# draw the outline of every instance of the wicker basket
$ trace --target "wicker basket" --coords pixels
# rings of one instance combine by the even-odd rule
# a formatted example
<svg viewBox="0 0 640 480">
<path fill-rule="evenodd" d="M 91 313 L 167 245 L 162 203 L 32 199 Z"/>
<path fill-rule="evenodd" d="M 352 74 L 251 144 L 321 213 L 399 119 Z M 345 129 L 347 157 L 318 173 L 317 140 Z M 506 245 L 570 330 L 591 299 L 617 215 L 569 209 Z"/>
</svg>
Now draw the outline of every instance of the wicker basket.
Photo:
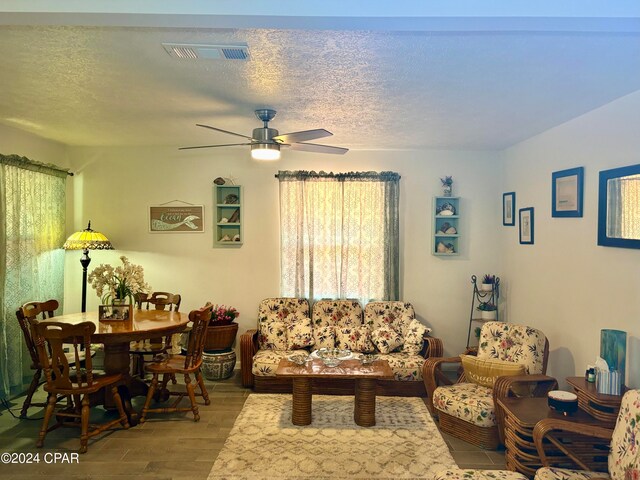
<svg viewBox="0 0 640 480">
<path fill-rule="evenodd" d="M 238 327 L 238 323 L 230 323 L 232 324 L 217 326 L 213 325 L 209 325 L 207 329 L 204 351 L 231 349 L 236 338 Z"/>
</svg>

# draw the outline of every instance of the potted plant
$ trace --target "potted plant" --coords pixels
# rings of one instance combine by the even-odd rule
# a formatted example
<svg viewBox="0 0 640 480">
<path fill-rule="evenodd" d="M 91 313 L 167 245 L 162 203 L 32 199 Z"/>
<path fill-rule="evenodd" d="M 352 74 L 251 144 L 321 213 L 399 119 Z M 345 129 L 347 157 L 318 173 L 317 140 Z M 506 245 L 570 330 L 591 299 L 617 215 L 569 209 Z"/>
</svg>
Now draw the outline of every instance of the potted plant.
<svg viewBox="0 0 640 480">
<path fill-rule="evenodd" d="M 488 302 L 481 302 L 477 308 L 481 313 L 481 319 L 486 320 L 496 320 L 497 316 L 497 308 L 495 304 Z"/>
<path fill-rule="evenodd" d="M 211 318 L 207 330 L 207 334 L 205 342 L 205 351 L 213 351 L 230 349 L 235 341 L 238 329 L 238 325 L 234 320 L 239 316 L 239 312 L 233 307 L 228 307 L 224 305 L 216 305 L 212 310 Z"/>
<path fill-rule="evenodd" d="M 495 275 L 487 274 L 486 273 L 483 277 L 482 282 L 480 286 L 480 290 L 483 291 L 491 291 L 494 289 L 495 283 Z"/>
</svg>

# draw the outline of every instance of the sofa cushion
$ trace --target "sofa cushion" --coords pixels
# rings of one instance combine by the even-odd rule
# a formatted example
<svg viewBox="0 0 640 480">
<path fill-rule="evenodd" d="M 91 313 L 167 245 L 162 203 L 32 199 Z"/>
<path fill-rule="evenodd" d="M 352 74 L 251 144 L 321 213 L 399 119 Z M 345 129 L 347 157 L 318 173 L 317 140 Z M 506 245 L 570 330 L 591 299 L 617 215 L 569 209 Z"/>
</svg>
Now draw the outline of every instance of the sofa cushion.
<svg viewBox="0 0 640 480">
<path fill-rule="evenodd" d="M 363 311 L 360 303 L 356 300 L 325 300 L 315 302 L 312 309 L 312 319 L 314 327 L 323 326 L 346 327 L 351 326 L 355 327 L 363 325 Z"/>
<path fill-rule="evenodd" d="M 260 330 L 258 340 L 260 349 L 271 350 L 287 350 L 287 330 L 285 322 L 272 320 L 263 322 L 260 325 Z"/>
<path fill-rule="evenodd" d="M 389 353 L 394 351 L 404 344 L 404 340 L 402 335 L 392 328 L 388 326 L 383 326 L 371 332 L 371 340 L 375 347 L 382 353 Z"/>
<path fill-rule="evenodd" d="M 370 352 L 374 351 L 374 346 L 371 341 L 369 328 L 365 326 L 358 327 L 354 327 L 336 328 L 336 347 L 350 350 L 354 352 Z"/>
<path fill-rule="evenodd" d="M 419 354 L 423 347 L 423 339 L 425 335 L 431 331 L 431 329 L 422 324 L 420 321 L 414 318 L 404 318 L 402 322 L 404 326 L 402 333 L 404 341 L 400 351 L 411 354 Z"/>
<path fill-rule="evenodd" d="M 400 352 L 394 352 L 387 354 L 379 354 L 378 357 L 382 360 L 387 360 L 393 372 L 395 380 L 404 381 L 422 381 L 422 368 L 425 360 L 422 356 Z"/>
<path fill-rule="evenodd" d="M 274 376 L 279 364 L 282 359 L 294 354 L 308 354 L 307 350 L 258 350 L 253 359 L 252 372 L 254 376 Z"/>
<path fill-rule="evenodd" d="M 542 374 L 546 336 L 539 330 L 526 326 L 501 322 L 487 322 L 482 327 L 479 340 L 478 358 L 491 358 L 509 361 L 525 365 L 526 374 Z"/>
<path fill-rule="evenodd" d="M 335 327 L 328 325 L 326 326 L 314 326 L 313 331 L 314 338 L 315 344 L 315 349 L 326 348 L 334 348 L 336 343 L 335 340 Z"/>
<path fill-rule="evenodd" d="M 496 425 L 495 412 L 491 388 L 472 383 L 462 383 L 449 386 L 436 388 L 433 394 L 433 404 L 434 408 L 457 418 L 482 427 L 491 427 Z"/>
<path fill-rule="evenodd" d="M 460 356 L 466 379 L 471 382 L 487 387 L 493 387 L 496 379 L 500 376 L 505 376 L 524 375 L 525 371 L 525 366 L 517 363 L 494 359 L 480 358 L 470 355 L 460 355 Z"/>
<path fill-rule="evenodd" d="M 290 350 L 307 348 L 313 345 L 315 342 L 311 320 L 310 318 L 301 317 L 299 314 L 291 314 L 286 318 L 287 344 L 287 349 Z"/>
<path fill-rule="evenodd" d="M 286 317 L 293 313 L 298 313 L 304 317 L 309 317 L 310 310 L 308 301 L 302 298 L 277 297 L 279 298 L 269 298 L 262 300 L 259 306 L 258 317 L 258 326 L 264 322 L 277 321 L 284 321 Z"/>
<path fill-rule="evenodd" d="M 406 318 L 415 318 L 415 312 L 411 304 L 399 301 L 374 301 L 369 303 L 365 306 L 364 317 L 364 323 L 369 326 L 372 331 L 385 325 L 393 327 L 397 331 L 402 333 Z"/>
</svg>

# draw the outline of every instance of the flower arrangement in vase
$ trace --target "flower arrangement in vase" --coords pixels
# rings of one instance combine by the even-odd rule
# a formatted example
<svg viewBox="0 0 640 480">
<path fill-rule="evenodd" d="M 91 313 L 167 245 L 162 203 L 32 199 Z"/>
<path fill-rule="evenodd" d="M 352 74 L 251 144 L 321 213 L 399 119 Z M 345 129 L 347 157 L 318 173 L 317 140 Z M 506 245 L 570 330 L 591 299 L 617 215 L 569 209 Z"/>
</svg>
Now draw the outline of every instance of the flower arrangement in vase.
<svg viewBox="0 0 640 480">
<path fill-rule="evenodd" d="M 232 323 L 239 316 L 239 312 L 233 307 L 228 307 L 224 305 L 219 305 L 213 307 L 209 326 L 215 326 L 228 325 Z"/>
<path fill-rule="evenodd" d="M 452 194 L 452 182 L 453 184 L 452 176 L 445 176 L 444 178 L 440 178 L 442 184 L 443 190 L 443 195 L 447 197 L 451 196 Z"/>
<path fill-rule="evenodd" d="M 224 305 L 216 305 L 213 309 L 207 330 L 204 348 L 206 352 L 224 351 L 231 348 L 236 338 L 239 325 L 233 321 L 239 316 L 239 312 L 233 307 L 228 307 Z"/>
<path fill-rule="evenodd" d="M 102 264 L 95 268 L 88 276 L 88 281 L 95 290 L 103 304 L 116 303 L 124 303 L 128 300 L 130 304 L 134 304 L 134 296 L 138 293 L 150 293 L 151 287 L 144 281 L 144 271 L 142 266 L 130 263 L 126 256 L 120 256 L 123 265 L 115 267 L 107 264 Z"/>
</svg>

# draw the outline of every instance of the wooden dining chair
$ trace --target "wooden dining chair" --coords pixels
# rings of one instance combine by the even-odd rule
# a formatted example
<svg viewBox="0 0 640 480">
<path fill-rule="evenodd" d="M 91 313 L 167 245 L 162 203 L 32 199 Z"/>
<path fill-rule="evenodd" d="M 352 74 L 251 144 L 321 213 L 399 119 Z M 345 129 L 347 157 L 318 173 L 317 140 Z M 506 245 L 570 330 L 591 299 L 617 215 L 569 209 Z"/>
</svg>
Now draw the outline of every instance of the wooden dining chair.
<svg viewBox="0 0 640 480">
<path fill-rule="evenodd" d="M 58 322 L 39 322 L 33 319 L 31 323 L 36 349 L 47 380 L 44 389 L 49 395 L 42 425 L 36 447 L 42 447 L 47 433 L 61 426 L 80 426 L 80 453 L 86 453 L 88 446 L 88 439 L 120 423 L 126 430 L 130 426 L 117 387 L 122 381 L 122 374 L 99 375 L 93 373 L 91 356 L 87 354 L 83 368 L 80 360 L 82 349 L 89 351 L 92 335 L 95 331 L 95 324 L 91 322 L 73 324 Z M 89 423 L 90 409 L 90 395 L 107 388 L 109 388 L 119 415 L 116 419 L 98 425 Z M 56 424 L 49 428 L 49 423 L 56 407 L 56 399 L 59 394 L 73 399 L 67 408 L 55 410 Z M 75 366 L 70 365 L 62 344 L 71 346 L 71 353 L 75 361 Z M 65 419 L 74 419 L 66 422 Z"/>
<path fill-rule="evenodd" d="M 16 314 L 25 342 L 31 358 L 31 363 L 30 367 L 34 372 L 32 379 L 26 394 L 20 414 L 20 418 L 26 418 L 28 409 L 32 406 L 45 407 L 47 403 L 33 403 L 32 398 L 41 382 L 42 367 L 31 331 L 30 320 L 35 320 L 39 315 L 44 320 L 54 317 L 56 311 L 59 307 L 59 302 L 54 299 L 43 302 L 30 302 L 25 304 L 17 309 Z"/>
<path fill-rule="evenodd" d="M 171 349 L 172 343 L 172 335 L 151 339 L 149 344 L 137 342 L 131 342 L 129 353 L 132 358 L 132 375 L 144 378 L 144 356 L 162 354 Z M 181 295 L 164 292 L 153 292 L 152 294 L 140 293 L 135 296 L 136 305 L 138 309 L 144 309 L 149 310 L 150 306 L 157 310 L 179 311 L 181 300 Z M 172 378 L 174 384 L 177 382 Z"/>
<path fill-rule="evenodd" d="M 160 413 L 193 411 L 194 421 L 199 421 L 200 417 L 195 398 L 196 395 L 204 397 L 204 404 L 209 406 L 210 402 L 201 371 L 202 357 L 207 329 L 211 315 L 213 304 L 207 303 L 204 307 L 190 312 L 189 319 L 193 324 L 190 335 L 186 355 L 170 355 L 165 359 L 159 362 L 150 362 L 145 364 L 145 370 L 152 374 L 153 376 L 140 419 L 141 423 L 146 421 L 147 414 L 151 412 Z M 187 392 L 169 392 L 169 395 L 179 396 L 170 407 L 149 408 L 160 382 L 159 375 L 163 376 L 160 388 L 166 389 L 170 375 L 183 374 Z M 179 403 L 187 394 L 190 400 L 190 407 L 178 407 Z M 192 373 L 200 389 L 200 393 L 196 393 L 194 384 L 191 379 Z"/>
</svg>

